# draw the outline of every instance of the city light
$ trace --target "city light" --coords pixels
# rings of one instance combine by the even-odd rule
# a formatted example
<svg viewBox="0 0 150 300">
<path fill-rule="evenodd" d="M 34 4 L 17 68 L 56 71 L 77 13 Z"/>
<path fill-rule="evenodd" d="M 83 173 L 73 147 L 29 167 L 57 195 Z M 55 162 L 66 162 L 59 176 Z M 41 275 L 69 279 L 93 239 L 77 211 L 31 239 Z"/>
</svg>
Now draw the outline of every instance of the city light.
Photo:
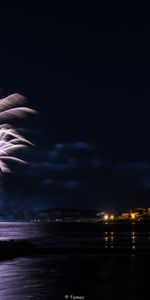
<svg viewBox="0 0 150 300">
<path fill-rule="evenodd" d="M 105 214 L 104 216 L 104 220 L 106 220 L 107 221 L 109 217 L 108 214 Z"/>
<path fill-rule="evenodd" d="M 135 213 L 131 213 L 131 219 L 135 219 L 136 215 Z"/>
<path fill-rule="evenodd" d="M 106 214 L 104 216 L 104 220 L 107 221 L 111 220 L 112 222 L 114 219 L 114 215 L 110 214 L 112 215 Z"/>
</svg>

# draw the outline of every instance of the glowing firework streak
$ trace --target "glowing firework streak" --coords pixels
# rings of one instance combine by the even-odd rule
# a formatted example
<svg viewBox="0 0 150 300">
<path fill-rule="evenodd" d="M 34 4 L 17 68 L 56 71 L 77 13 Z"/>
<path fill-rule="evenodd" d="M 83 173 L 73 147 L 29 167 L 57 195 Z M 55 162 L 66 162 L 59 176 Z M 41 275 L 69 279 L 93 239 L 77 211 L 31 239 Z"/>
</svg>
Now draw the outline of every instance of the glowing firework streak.
<svg viewBox="0 0 150 300">
<path fill-rule="evenodd" d="M 27 144 L 34 145 L 26 139 L 20 134 L 19 134 L 15 128 L 8 124 L 3 124 L 1 125 L 0 126 L 0 171 L 3 172 L 11 172 L 11 171 L 7 164 L 7 161 L 15 161 L 19 163 L 26 163 L 25 161 L 13 156 L 13 153 L 18 150 L 27 147 Z M 8 119 L 19 117 L 20 118 L 24 117 L 28 113 L 36 113 L 36 111 L 27 107 L 23 106 L 20 105 L 23 105 L 26 101 L 26 100 L 22 95 L 18 94 L 13 94 L 5 98 L 1 99 L 0 100 L 0 123 L 2 123 Z"/>
<path fill-rule="evenodd" d="M 0 122 L 6 121 L 8 119 L 14 118 L 18 117 L 21 118 L 26 116 L 26 114 L 31 113 L 36 113 L 36 111 L 30 108 L 24 106 L 20 106 L 23 105 L 26 101 L 26 100 L 22 95 L 15 93 L 17 94 L 13 94 L 5 98 L 1 99 L 0 100 Z"/>
<path fill-rule="evenodd" d="M 15 161 L 19 163 L 26 163 L 25 161 L 13 156 L 14 151 L 25 148 L 28 145 L 26 144 L 31 144 L 30 142 L 19 134 L 18 133 L 15 129 L 11 128 L 1 128 L 0 131 L 0 168 L 1 172 L 10 172 L 10 170 L 6 162 L 9 160 L 11 161 Z"/>
</svg>

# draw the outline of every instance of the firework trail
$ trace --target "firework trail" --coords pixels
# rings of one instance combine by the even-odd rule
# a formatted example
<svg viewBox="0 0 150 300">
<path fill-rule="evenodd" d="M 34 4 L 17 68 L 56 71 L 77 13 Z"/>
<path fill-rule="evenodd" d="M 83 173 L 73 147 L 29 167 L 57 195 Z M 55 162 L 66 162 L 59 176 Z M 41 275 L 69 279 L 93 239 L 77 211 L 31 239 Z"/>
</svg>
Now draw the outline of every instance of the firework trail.
<svg viewBox="0 0 150 300">
<path fill-rule="evenodd" d="M 18 158 L 13 155 L 14 152 L 20 149 L 24 149 L 28 144 L 33 145 L 33 144 L 26 139 L 20 134 L 18 133 L 16 129 L 9 124 L 5 123 L 2 123 L 10 119 L 18 117 L 21 118 L 26 116 L 26 114 L 31 113 L 35 113 L 36 111 L 25 106 L 20 106 L 23 105 L 26 101 L 26 100 L 22 95 L 18 94 L 13 94 L 5 98 L 1 99 L 0 100 L 0 124 L 1 122 L 0 129 L 0 172 L 11 172 L 11 171 L 7 164 L 8 161 L 15 161 L 19 163 L 26 163 L 25 161 Z"/>
<path fill-rule="evenodd" d="M 26 103 L 26 98 L 19 94 L 16 93 L 2 99 L 0 99 L 0 123 L 1 123 L 9 119 L 15 118 L 17 117 L 21 118 L 26 116 L 26 114 L 31 113 L 36 113 L 36 111 L 32 109 L 22 105 Z"/>
</svg>

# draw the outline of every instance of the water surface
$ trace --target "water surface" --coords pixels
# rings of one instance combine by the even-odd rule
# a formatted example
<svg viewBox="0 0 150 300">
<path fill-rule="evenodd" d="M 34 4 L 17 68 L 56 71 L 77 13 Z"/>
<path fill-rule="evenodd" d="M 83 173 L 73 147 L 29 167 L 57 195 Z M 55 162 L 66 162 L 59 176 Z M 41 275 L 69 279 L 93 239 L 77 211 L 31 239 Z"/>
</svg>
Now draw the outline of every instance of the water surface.
<svg viewBox="0 0 150 300">
<path fill-rule="evenodd" d="M 49 299 L 65 299 L 65 295 L 69 295 L 83 296 L 87 299 L 95 300 L 96 299 L 138 299 L 138 295 L 142 292 L 143 296 L 149 291 L 149 281 L 150 257 L 143 255 L 139 256 L 133 255 L 122 255 L 121 250 L 119 255 L 105 255 L 105 253 L 98 255 L 83 254 L 55 255 L 35 256 L 18 258 L 0 262 L 0 300 Z M 146 247 L 149 252 L 150 240 L 150 233 L 148 227 L 142 230 L 135 226 L 121 230 L 106 226 L 94 227 L 90 225 L 63 224 L 17 223 L 0 223 L 0 239 L 21 239 L 23 238 L 32 240 L 36 244 L 46 246 L 54 245 L 59 247 L 66 246 L 64 247 L 76 246 L 80 247 L 99 246 L 104 249 L 113 247 L 124 248 L 129 248 L 138 247 L 142 249 Z"/>
</svg>

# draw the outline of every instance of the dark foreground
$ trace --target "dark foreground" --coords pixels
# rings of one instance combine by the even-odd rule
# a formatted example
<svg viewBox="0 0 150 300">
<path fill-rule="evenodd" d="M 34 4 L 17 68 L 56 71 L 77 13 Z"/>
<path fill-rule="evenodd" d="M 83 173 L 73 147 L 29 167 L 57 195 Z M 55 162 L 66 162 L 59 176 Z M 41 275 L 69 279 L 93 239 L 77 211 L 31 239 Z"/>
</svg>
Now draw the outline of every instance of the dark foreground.
<svg viewBox="0 0 150 300">
<path fill-rule="evenodd" d="M 65 295 L 76 295 L 84 296 L 84 299 L 91 299 L 89 300 L 101 299 L 150 299 L 145 296 L 149 294 L 149 275 L 150 261 L 142 257 L 114 257 L 104 256 L 100 257 L 88 256 L 68 256 L 51 256 L 40 256 L 19 258 L 5 262 L 1 262 L 0 267 L 0 299 L 5 300 L 16 300 L 33 299 L 40 300 L 45 299 L 49 300 L 50 299 L 54 300 L 65 299 Z M 142 298 L 139 296 L 142 292 Z"/>
<path fill-rule="evenodd" d="M 88 299 L 92 300 L 99 299 L 105 300 L 110 299 L 140 299 L 139 296 L 142 292 L 142 298 L 146 298 L 149 293 L 150 248 L 150 228 L 149 224 L 139 227 L 135 224 L 120 227 L 93 225 L 95 224 L 38 224 L 16 223 L 1 223 L 0 228 L 1 239 L 0 246 L 0 254 L 5 253 L 5 260 L 1 260 L 0 265 L 0 299 L 4 300 L 45 299 L 71 299 L 72 296 L 81 296 L 75 299 Z M 11 254 L 10 259 L 6 259 L 8 249 Z M 29 241 L 21 241 L 22 236 Z M 18 252 L 15 254 L 16 248 Z M 12 252 L 12 246 L 14 247 Z"/>
</svg>

